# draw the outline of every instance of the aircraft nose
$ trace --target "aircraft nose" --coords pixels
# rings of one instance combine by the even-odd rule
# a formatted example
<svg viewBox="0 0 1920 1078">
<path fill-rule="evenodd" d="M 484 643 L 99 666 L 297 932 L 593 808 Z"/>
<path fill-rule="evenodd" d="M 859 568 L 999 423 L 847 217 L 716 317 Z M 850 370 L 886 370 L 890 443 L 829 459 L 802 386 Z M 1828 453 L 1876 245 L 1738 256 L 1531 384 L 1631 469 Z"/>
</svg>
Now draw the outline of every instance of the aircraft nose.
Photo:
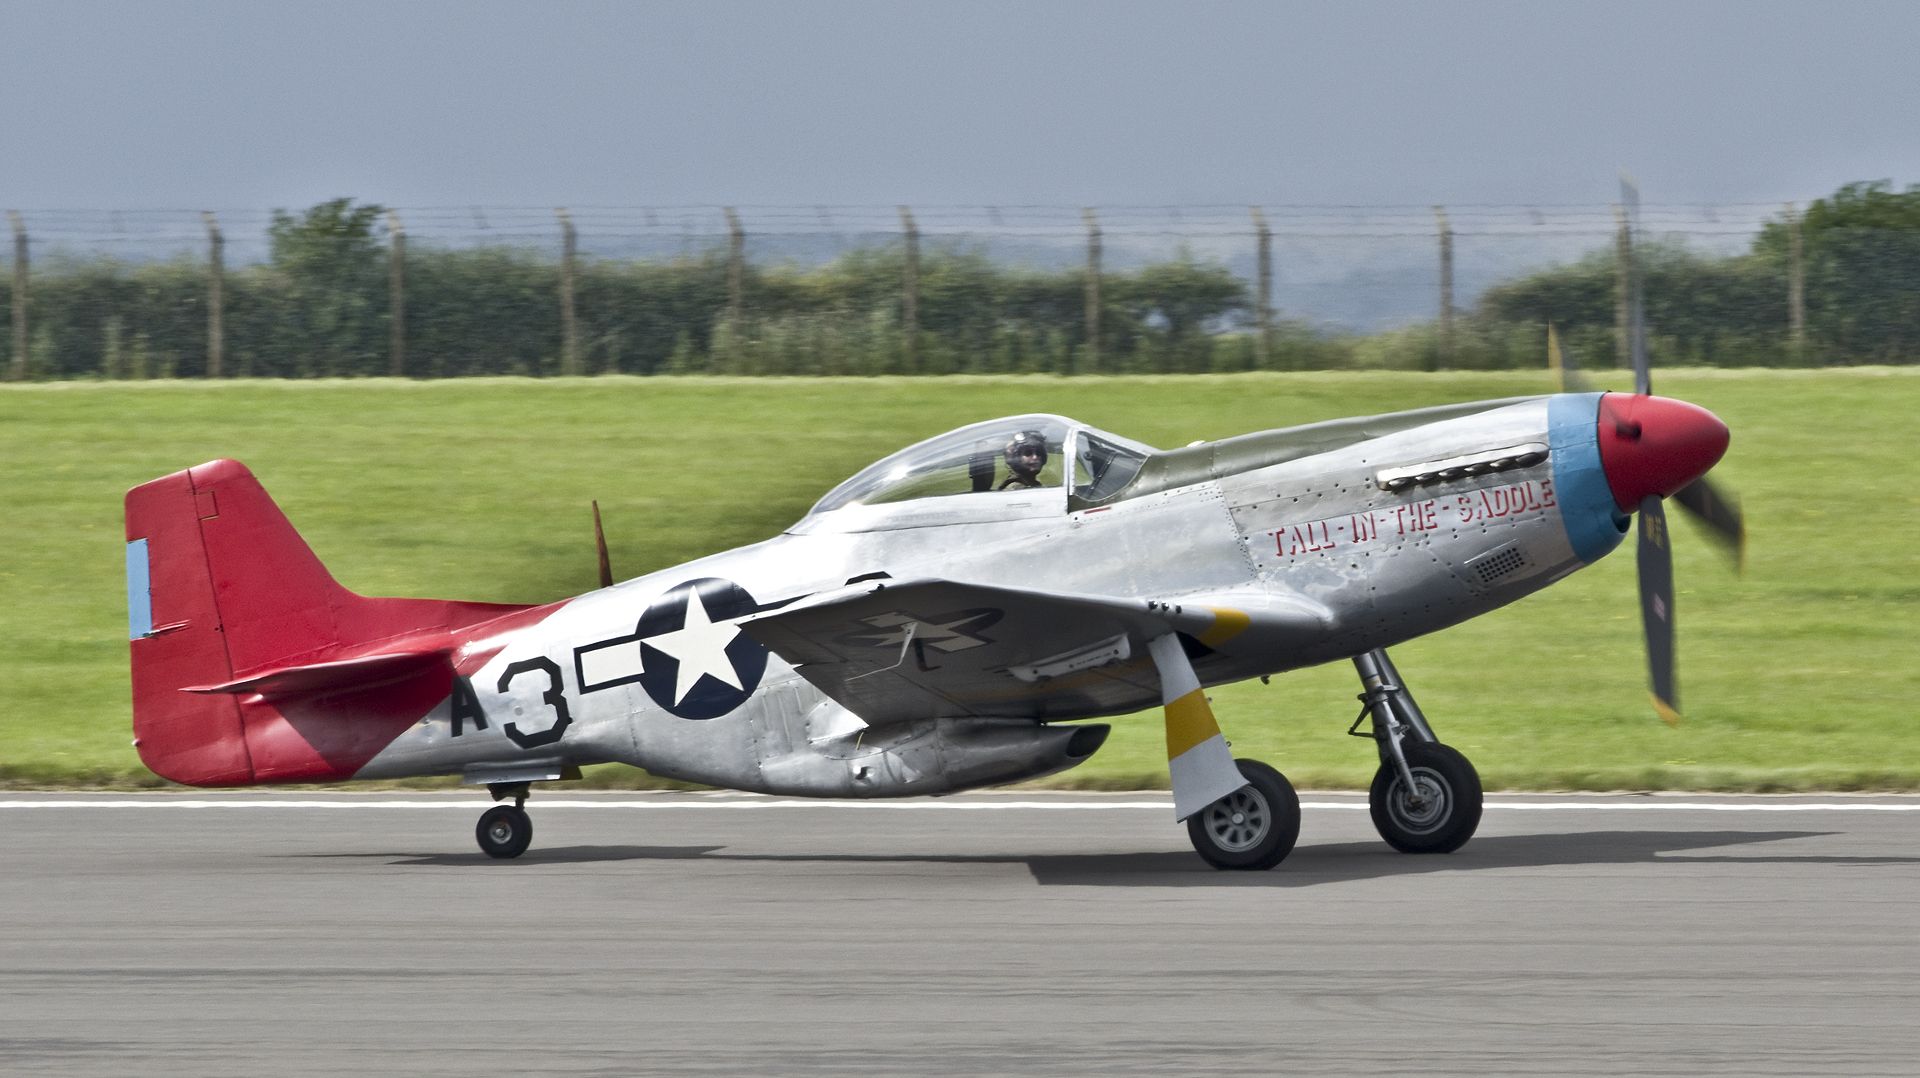
<svg viewBox="0 0 1920 1078">
<path fill-rule="evenodd" d="M 1646 495 L 1670 496 L 1704 474 L 1722 458 L 1731 439 L 1727 426 L 1708 410 L 1683 401 L 1661 397 L 1608 393 L 1601 398 L 1597 432 L 1602 465 L 1609 486 L 1620 509 L 1631 513 Z"/>
</svg>

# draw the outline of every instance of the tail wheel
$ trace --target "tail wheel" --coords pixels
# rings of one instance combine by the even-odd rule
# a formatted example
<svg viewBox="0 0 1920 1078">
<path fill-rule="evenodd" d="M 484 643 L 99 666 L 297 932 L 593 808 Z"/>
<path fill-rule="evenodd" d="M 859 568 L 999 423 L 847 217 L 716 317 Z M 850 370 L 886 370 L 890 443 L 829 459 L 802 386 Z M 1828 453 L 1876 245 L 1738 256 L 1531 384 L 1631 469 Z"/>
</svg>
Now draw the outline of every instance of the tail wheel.
<svg viewBox="0 0 1920 1078">
<path fill-rule="evenodd" d="M 1473 836 L 1482 815 L 1483 795 L 1479 777 L 1469 761 L 1455 749 L 1440 743 L 1404 742 L 1403 752 L 1415 786 L 1410 790 L 1397 767 L 1384 763 L 1372 782 L 1369 798 L 1372 820 L 1381 837 L 1396 849 L 1408 853 L 1449 853 L 1463 846 Z"/>
<path fill-rule="evenodd" d="M 1297 841 L 1300 819 L 1298 796 L 1286 778 L 1272 767 L 1258 761 L 1242 759 L 1234 762 L 1249 784 L 1195 814 L 1187 820 L 1190 841 L 1203 859 L 1218 869 L 1262 870 L 1272 868 L 1286 858 Z"/>
<path fill-rule="evenodd" d="M 520 856 L 528 847 L 532 837 L 532 826 L 530 817 L 524 809 L 509 805 L 500 805 L 489 809 L 481 815 L 476 830 L 476 838 L 481 849 L 491 858 L 510 859 Z"/>
</svg>

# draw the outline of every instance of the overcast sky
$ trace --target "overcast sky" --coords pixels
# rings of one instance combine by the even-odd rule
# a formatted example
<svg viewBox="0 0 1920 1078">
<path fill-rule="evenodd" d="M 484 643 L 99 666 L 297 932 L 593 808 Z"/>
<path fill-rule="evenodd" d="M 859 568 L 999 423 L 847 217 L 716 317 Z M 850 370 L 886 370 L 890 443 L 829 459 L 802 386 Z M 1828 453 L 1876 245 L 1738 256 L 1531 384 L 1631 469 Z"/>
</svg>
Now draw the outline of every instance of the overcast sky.
<svg viewBox="0 0 1920 1078">
<path fill-rule="evenodd" d="M 41 3 L 0 0 L 0 208 L 295 208 L 340 195 L 398 206 L 884 205 L 1515 204 L 1608 203 L 1624 167 L 1654 203 L 1804 201 L 1858 178 L 1920 183 L 1920 3 L 1609 2 L 1311 3 L 824 2 L 814 3 Z"/>
</svg>

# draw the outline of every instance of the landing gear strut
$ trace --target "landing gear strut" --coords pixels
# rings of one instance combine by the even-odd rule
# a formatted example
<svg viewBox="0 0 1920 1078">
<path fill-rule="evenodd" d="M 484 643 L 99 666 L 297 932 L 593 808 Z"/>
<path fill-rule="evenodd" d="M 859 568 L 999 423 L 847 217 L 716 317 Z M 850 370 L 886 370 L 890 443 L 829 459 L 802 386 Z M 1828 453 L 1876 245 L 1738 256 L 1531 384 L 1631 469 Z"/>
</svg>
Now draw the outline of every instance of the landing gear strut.
<svg viewBox="0 0 1920 1078">
<path fill-rule="evenodd" d="M 523 806 L 530 792 L 530 782 L 490 784 L 488 789 L 494 800 L 499 801 L 512 797 L 514 805 L 496 805 L 482 814 L 476 828 L 476 837 L 481 850 L 492 858 L 507 859 L 518 857 L 528 848 L 532 837 L 532 823 Z"/>
<path fill-rule="evenodd" d="M 1363 685 L 1362 709 L 1349 732 L 1375 740 L 1382 762 L 1369 790 L 1370 813 L 1377 831 L 1395 849 L 1409 853 L 1446 853 L 1459 849 L 1473 836 L 1482 815 L 1483 795 L 1480 779 L 1469 761 L 1458 751 L 1439 742 L 1383 648 L 1352 658 Z M 1359 726 L 1371 718 L 1371 732 L 1359 734 Z"/>
</svg>

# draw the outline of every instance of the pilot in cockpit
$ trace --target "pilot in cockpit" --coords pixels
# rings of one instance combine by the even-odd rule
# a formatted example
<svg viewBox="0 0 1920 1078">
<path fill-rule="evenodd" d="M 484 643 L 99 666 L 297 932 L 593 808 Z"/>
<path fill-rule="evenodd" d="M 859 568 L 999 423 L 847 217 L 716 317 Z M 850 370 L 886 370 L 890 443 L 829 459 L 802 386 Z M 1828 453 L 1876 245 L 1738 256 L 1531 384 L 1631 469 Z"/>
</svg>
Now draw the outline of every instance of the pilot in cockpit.
<svg viewBox="0 0 1920 1078">
<path fill-rule="evenodd" d="M 1004 490 L 1011 488 L 1036 488 L 1042 485 L 1038 475 L 1047 463 L 1048 455 L 1044 436 L 1037 431 L 1022 431 L 1010 440 L 1004 451 L 1004 458 L 1010 473 L 997 489 Z"/>
</svg>

